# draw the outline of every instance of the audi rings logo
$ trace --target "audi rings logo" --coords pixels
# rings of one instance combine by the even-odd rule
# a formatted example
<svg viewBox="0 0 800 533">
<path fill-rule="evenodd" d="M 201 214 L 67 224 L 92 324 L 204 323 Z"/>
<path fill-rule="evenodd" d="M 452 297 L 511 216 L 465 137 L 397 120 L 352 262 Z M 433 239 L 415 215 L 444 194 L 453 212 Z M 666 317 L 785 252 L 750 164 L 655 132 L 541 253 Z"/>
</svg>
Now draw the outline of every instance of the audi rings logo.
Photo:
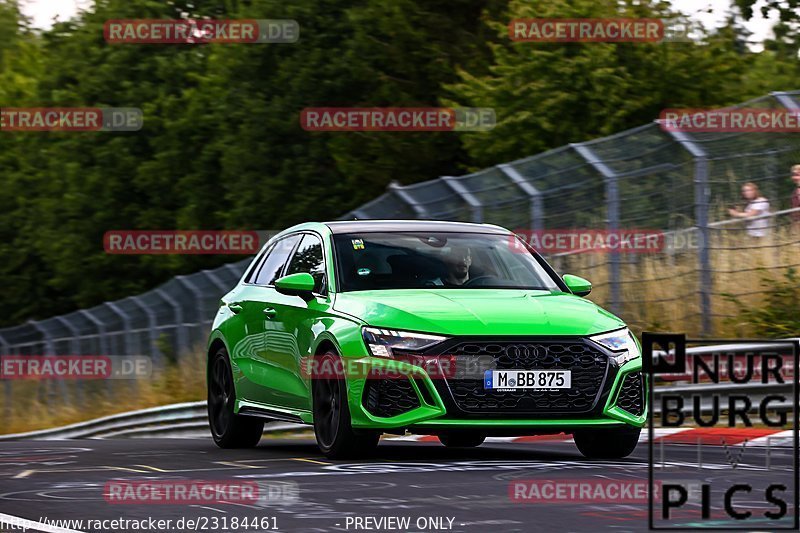
<svg viewBox="0 0 800 533">
<path fill-rule="evenodd" d="M 537 362 L 547 355 L 545 347 L 534 345 L 511 345 L 506 349 L 506 354 L 515 361 L 524 364 L 532 364 Z"/>
</svg>

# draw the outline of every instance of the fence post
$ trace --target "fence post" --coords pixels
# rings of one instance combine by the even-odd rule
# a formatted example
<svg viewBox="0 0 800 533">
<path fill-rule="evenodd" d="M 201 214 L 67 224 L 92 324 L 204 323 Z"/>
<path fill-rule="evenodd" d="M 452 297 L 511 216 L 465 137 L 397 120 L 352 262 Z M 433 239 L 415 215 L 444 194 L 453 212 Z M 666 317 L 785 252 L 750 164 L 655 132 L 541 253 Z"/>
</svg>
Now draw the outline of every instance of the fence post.
<svg viewBox="0 0 800 533">
<path fill-rule="evenodd" d="M 211 270 L 206 269 L 201 271 L 201 274 L 205 275 L 207 279 L 211 280 L 211 281 L 216 287 L 220 289 L 221 293 L 220 297 L 229 291 L 230 287 L 226 286 L 218 276 Z"/>
<path fill-rule="evenodd" d="M 49 330 L 43 326 L 39 321 L 29 320 L 28 324 L 39 332 L 42 336 L 45 353 L 41 354 L 43 356 L 56 356 L 52 335 Z M 46 390 L 45 394 L 48 406 L 52 405 L 55 394 L 54 388 L 52 380 L 45 380 L 45 386 Z M 59 385 L 58 387 L 65 401 L 68 394 L 64 378 L 57 379 Z M 40 381 L 39 387 L 43 387 Z"/>
<path fill-rule="evenodd" d="M 394 181 L 389 184 L 388 189 L 411 207 L 417 215 L 417 218 L 424 219 L 430 218 L 430 216 L 426 209 L 415 200 L 400 184 Z"/>
<path fill-rule="evenodd" d="M 509 164 L 501 164 L 496 167 L 510 179 L 529 196 L 530 202 L 530 218 L 531 230 L 540 232 L 543 228 L 542 218 L 544 213 L 543 201 L 541 192 L 532 184 L 523 177 L 514 167 Z"/>
<path fill-rule="evenodd" d="M 125 355 L 134 355 L 132 347 L 133 343 L 131 341 L 132 329 L 130 315 L 122 310 L 115 302 L 105 302 L 105 305 L 109 308 L 122 319 L 123 327 L 125 330 L 124 339 L 125 337 Z"/>
<path fill-rule="evenodd" d="M 442 176 L 441 179 L 443 183 L 447 186 L 466 202 L 470 206 L 472 215 L 472 222 L 477 223 L 483 223 L 483 205 L 478 198 L 473 195 L 458 179 L 452 176 Z"/>
<path fill-rule="evenodd" d="M 171 306 L 174 312 L 173 317 L 174 317 L 176 333 L 175 337 L 176 341 L 176 345 L 175 360 L 177 361 L 182 350 L 188 349 L 187 348 L 185 340 L 183 327 L 184 327 L 183 311 L 180 304 L 169 298 L 169 295 L 161 288 L 156 288 L 153 292 L 162 298 L 167 304 Z"/>
<path fill-rule="evenodd" d="M 792 96 L 785 92 L 779 91 L 770 93 L 782 106 L 788 109 L 795 110 L 800 109 L 800 104 L 792 98 Z"/>
<path fill-rule="evenodd" d="M 143 311 L 148 318 L 148 330 L 150 343 L 151 357 L 153 359 L 160 362 L 162 361 L 162 354 L 158 346 L 157 323 L 155 315 L 152 309 L 140 301 L 138 296 L 133 296 L 128 298 L 138 307 Z"/>
<path fill-rule="evenodd" d="M 64 316 L 60 315 L 52 318 L 60 323 L 69 331 L 72 336 L 69 341 L 70 346 L 69 350 L 71 355 L 80 355 L 81 350 L 79 340 L 80 333 Z M 82 405 L 85 404 L 84 384 L 84 380 L 77 380 L 76 386 L 77 390 L 77 402 Z"/>
<path fill-rule="evenodd" d="M 239 279 L 243 277 L 243 275 L 244 271 L 240 272 L 237 269 L 235 265 L 234 267 L 234 263 L 228 263 L 224 265 L 226 269 L 233 273 L 236 278 L 237 282 Z"/>
<path fill-rule="evenodd" d="M 108 337 L 107 339 L 105 324 L 91 313 L 89 310 L 79 310 L 78 313 L 86 318 L 96 326 L 97 330 L 98 344 L 100 353 L 105 356 L 111 355 L 108 344 Z M 106 389 L 110 392 L 112 389 L 111 381 L 107 378 L 105 381 L 106 385 Z"/>
<path fill-rule="evenodd" d="M 204 314 L 201 316 L 208 316 L 207 311 L 205 308 L 205 302 L 202 295 L 202 291 L 185 275 L 176 276 L 176 281 L 187 287 L 194 297 L 197 306 L 198 312 Z M 193 341 L 190 334 L 188 335 L 190 348 Z M 206 322 L 201 322 L 195 325 L 195 327 L 200 326 Z M 179 353 L 177 357 L 181 357 Z M 188 326 L 185 327 L 188 331 Z"/>
<path fill-rule="evenodd" d="M 106 356 L 111 355 L 108 346 L 105 327 L 105 324 L 96 317 L 88 310 L 79 310 L 78 313 L 86 318 L 93 324 L 94 324 L 97 330 L 97 334 L 99 350 L 101 354 Z"/>
<path fill-rule="evenodd" d="M 618 175 L 607 165 L 584 143 L 574 143 L 569 145 L 591 166 L 604 178 L 606 188 L 607 218 L 606 223 L 608 231 L 612 233 L 619 231 L 620 219 L 620 205 L 618 181 Z M 614 249 L 609 252 L 610 258 L 609 268 L 610 300 L 609 307 L 614 314 L 621 314 L 621 278 L 619 250 Z"/>
<path fill-rule="evenodd" d="M 712 281 L 710 255 L 710 230 L 709 221 L 710 191 L 708 181 L 709 174 L 707 152 L 695 142 L 684 132 L 676 131 L 667 132 L 688 151 L 694 159 L 695 164 L 694 173 L 694 193 L 696 226 L 700 235 L 698 250 L 698 264 L 700 276 L 700 285 L 699 289 L 701 320 L 701 334 L 708 337 L 713 333 L 711 299 Z"/>
</svg>

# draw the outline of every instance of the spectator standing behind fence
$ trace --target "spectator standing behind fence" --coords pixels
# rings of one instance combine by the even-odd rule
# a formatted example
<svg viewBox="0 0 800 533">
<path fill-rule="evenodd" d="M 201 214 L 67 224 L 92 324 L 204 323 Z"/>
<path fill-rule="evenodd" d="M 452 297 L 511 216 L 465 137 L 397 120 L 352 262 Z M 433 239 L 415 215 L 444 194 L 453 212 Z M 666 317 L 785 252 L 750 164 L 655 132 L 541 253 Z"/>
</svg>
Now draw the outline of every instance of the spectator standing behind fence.
<svg viewBox="0 0 800 533">
<path fill-rule="evenodd" d="M 768 200 L 761 195 L 758 187 L 755 183 L 749 182 L 742 185 L 742 196 L 747 202 L 743 211 L 736 208 L 730 208 L 729 211 L 730 216 L 738 218 L 753 218 L 746 223 L 746 230 L 748 235 L 755 238 L 761 238 L 766 236 L 769 225 L 769 218 L 755 218 L 761 215 L 767 215 L 770 211 L 770 206 Z"/>
<path fill-rule="evenodd" d="M 792 178 L 796 186 L 792 194 L 791 201 L 791 207 L 796 209 L 800 208 L 800 164 L 792 166 L 791 170 L 792 174 Z M 791 217 L 793 228 L 796 231 L 800 232 L 800 211 L 791 213 Z"/>
</svg>

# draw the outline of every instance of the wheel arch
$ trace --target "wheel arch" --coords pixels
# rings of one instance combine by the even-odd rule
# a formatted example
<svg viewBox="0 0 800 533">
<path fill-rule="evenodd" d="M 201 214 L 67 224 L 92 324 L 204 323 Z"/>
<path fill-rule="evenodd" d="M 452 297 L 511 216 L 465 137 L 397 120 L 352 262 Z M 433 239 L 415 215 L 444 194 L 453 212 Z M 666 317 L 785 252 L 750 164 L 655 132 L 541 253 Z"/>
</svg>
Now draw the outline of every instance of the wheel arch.
<svg viewBox="0 0 800 533">
<path fill-rule="evenodd" d="M 206 375 L 208 380 L 210 369 L 211 360 L 213 356 L 220 348 L 224 348 L 226 352 L 230 353 L 225 342 L 223 338 L 220 334 L 212 335 L 208 347 L 206 361 Z"/>
<path fill-rule="evenodd" d="M 341 352 L 339 347 L 333 339 L 326 337 L 322 337 L 318 342 L 314 350 L 313 351 L 314 355 L 320 355 L 332 350 L 338 355 L 341 356 Z"/>
</svg>

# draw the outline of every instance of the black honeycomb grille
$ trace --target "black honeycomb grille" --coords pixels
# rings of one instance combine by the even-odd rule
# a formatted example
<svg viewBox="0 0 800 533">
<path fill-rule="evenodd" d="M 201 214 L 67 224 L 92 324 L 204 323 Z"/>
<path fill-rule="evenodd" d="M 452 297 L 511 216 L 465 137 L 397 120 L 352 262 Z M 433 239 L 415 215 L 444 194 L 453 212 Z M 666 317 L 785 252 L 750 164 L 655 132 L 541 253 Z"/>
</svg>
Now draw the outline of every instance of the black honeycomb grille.
<svg viewBox="0 0 800 533">
<path fill-rule="evenodd" d="M 643 377 L 640 372 L 635 372 L 627 375 L 624 380 L 617 400 L 616 405 L 622 409 L 636 416 L 641 416 L 644 411 L 644 396 Z"/>
<path fill-rule="evenodd" d="M 367 379 L 362 398 L 363 406 L 375 416 L 386 417 L 396 416 L 420 406 L 418 398 L 410 382 L 404 376 L 388 379 L 379 379 L 373 378 Z"/>
<path fill-rule="evenodd" d="M 488 355 L 494 369 L 503 370 L 571 370 L 571 389 L 539 390 L 521 389 L 510 391 L 486 390 L 482 379 L 460 379 L 448 378 L 446 382 L 455 405 L 466 414 L 542 415 L 547 416 L 586 413 L 594 408 L 602 390 L 609 366 L 608 356 L 593 345 L 580 339 L 570 341 L 504 342 L 463 342 L 447 349 L 446 353 L 454 355 L 458 358 L 479 357 L 485 360 Z"/>
</svg>

